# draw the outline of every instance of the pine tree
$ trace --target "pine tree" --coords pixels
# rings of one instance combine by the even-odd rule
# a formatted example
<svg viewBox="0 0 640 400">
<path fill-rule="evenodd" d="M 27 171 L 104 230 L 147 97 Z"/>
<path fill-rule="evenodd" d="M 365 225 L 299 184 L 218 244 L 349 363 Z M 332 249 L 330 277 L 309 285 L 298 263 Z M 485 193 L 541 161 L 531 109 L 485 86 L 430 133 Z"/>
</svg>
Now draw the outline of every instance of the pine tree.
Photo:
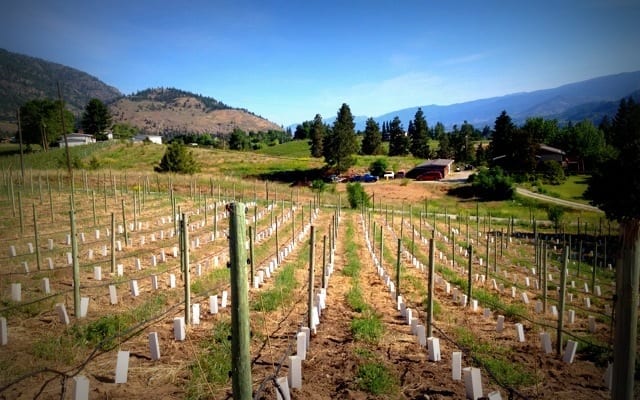
<svg viewBox="0 0 640 400">
<path fill-rule="evenodd" d="M 81 123 L 84 133 L 95 136 L 99 140 L 106 140 L 107 138 L 105 131 L 111 127 L 112 121 L 112 117 L 106 105 L 100 100 L 96 98 L 92 98 L 85 108 L 82 118 Z"/>
<path fill-rule="evenodd" d="M 310 133 L 310 137 L 309 144 L 312 157 L 318 158 L 323 156 L 323 144 L 325 133 L 325 126 L 323 122 L 320 114 L 316 114 L 311 126 Z"/>
<path fill-rule="evenodd" d="M 409 154 L 409 140 L 404 131 L 400 119 L 396 116 L 390 124 L 389 127 L 390 142 L 389 145 L 389 156 L 403 156 Z"/>
<path fill-rule="evenodd" d="M 154 168 L 156 172 L 174 172 L 188 174 L 192 174 L 199 171 L 198 164 L 193 156 L 192 152 L 188 151 L 185 145 L 180 141 L 175 141 L 169 144 L 158 166 Z"/>
<path fill-rule="evenodd" d="M 418 158 L 430 158 L 430 150 L 428 142 L 428 124 L 420 107 L 417 111 L 415 114 L 413 122 L 410 122 L 409 136 L 410 140 L 410 150 L 412 155 Z"/>
<path fill-rule="evenodd" d="M 361 153 L 367 155 L 375 155 L 383 153 L 382 144 L 382 135 L 380 131 L 378 123 L 372 118 L 366 120 L 366 125 L 362 142 Z"/>
<path fill-rule="evenodd" d="M 336 170 L 341 173 L 349 169 L 355 162 L 353 155 L 358 149 L 358 145 L 355 130 L 355 125 L 352 114 L 348 105 L 344 102 L 337 114 L 337 117 L 330 132 L 326 136 L 326 140 L 323 147 L 323 153 L 326 163 L 330 166 L 335 166 Z"/>
</svg>

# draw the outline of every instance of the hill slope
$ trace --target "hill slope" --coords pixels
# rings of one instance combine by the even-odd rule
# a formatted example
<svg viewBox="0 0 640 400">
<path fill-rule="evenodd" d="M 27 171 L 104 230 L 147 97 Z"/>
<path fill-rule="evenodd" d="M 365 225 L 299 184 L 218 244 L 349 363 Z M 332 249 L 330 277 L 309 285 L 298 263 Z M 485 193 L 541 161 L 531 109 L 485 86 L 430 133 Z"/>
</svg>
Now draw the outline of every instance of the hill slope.
<svg viewBox="0 0 640 400">
<path fill-rule="evenodd" d="M 58 99 L 56 82 L 60 83 L 62 94 L 68 109 L 75 114 L 80 114 L 90 99 L 95 98 L 108 102 L 122 96 L 119 90 L 104 83 L 98 79 L 86 73 L 70 67 L 36 58 L 7 51 L 0 48 L 0 121 L 15 124 L 17 109 L 27 101 L 38 98 Z"/>
<path fill-rule="evenodd" d="M 145 90 L 118 100 L 110 105 L 110 109 L 116 122 L 128 123 L 147 133 L 158 134 L 165 136 L 188 133 L 198 134 L 207 133 L 228 133 L 238 128 L 246 132 L 253 131 L 282 130 L 281 127 L 261 117 L 255 115 L 246 110 L 232 108 L 214 99 L 171 88 L 157 88 Z"/>
<path fill-rule="evenodd" d="M 478 128 L 488 125 L 492 128 L 496 117 L 505 109 L 516 124 L 522 124 L 528 117 L 561 118 L 571 117 L 573 122 L 588 118 L 598 121 L 602 116 L 602 102 L 612 102 L 616 103 L 622 98 L 631 95 L 640 88 L 640 71 L 605 76 L 565 85 L 555 88 L 508 95 L 443 106 L 437 105 L 429 105 L 421 106 L 430 126 L 440 121 L 448 128 L 455 124 L 460 125 L 466 120 Z M 401 119 L 406 130 L 409 121 L 413 119 L 418 108 L 418 106 L 394 111 L 375 118 L 379 123 L 392 120 L 396 115 Z M 570 110 L 575 111 L 581 109 L 579 113 L 563 114 Z M 568 122 L 567 119 L 559 122 Z"/>
</svg>

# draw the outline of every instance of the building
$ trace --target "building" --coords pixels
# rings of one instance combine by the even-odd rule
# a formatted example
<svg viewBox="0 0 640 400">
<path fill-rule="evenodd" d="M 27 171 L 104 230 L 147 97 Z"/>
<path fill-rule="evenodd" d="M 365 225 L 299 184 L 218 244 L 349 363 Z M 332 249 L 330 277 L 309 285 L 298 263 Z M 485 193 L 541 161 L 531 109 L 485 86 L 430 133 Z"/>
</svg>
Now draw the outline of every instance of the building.
<svg viewBox="0 0 640 400">
<path fill-rule="evenodd" d="M 428 160 L 418 165 L 412 169 L 408 171 L 405 175 L 406 178 L 414 179 L 423 174 L 427 172 L 436 171 L 441 173 L 443 178 L 446 178 L 451 172 L 451 167 L 455 160 L 447 159 L 435 159 L 433 160 Z"/>
<path fill-rule="evenodd" d="M 67 142 L 69 147 L 84 145 L 97 142 L 92 135 L 79 133 L 72 133 L 66 135 L 66 143 L 63 135 L 58 141 L 59 147 L 65 147 Z"/>
<path fill-rule="evenodd" d="M 539 162 L 550 161 L 548 160 L 556 161 L 562 165 L 565 160 L 566 153 L 561 150 L 544 144 L 540 144 L 536 153 L 536 158 Z"/>
<path fill-rule="evenodd" d="M 147 140 L 152 143 L 161 144 L 162 144 L 162 136 L 157 135 L 145 134 L 138 134 L 133 138 L 133 142 L 135 143 L 139 143 L 143 142 Z"/>
</svg>

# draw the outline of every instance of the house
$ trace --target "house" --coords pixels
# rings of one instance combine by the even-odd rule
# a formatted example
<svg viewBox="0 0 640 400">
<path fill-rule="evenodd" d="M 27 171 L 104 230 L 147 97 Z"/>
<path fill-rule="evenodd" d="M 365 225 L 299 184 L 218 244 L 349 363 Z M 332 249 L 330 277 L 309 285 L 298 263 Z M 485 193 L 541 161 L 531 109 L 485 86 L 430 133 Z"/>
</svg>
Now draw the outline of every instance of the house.
<svg viewBox="0 0 640 400">
<path fill-rule="evenodd" d="M 455 160 L 447 159 L 435 159 L 433 160 L 428 160 L 420 164 L 407 172 L 405 175 L 406 178 L 414 179 L 423 174 L 427 172 L 436 171 L 441 173 L 443 178 L 446 178 L 451 172 L 451 167 Z"/>
<path fill-rule="evenodd" d="M 91 143 L 95 143 L 96 141 L 92 135 L 79 133 L 72 133 L 66 135 L 66 144 L 65 142 L 65 138 L 63 135 L 58 141 L 59 147 L 65 147 L 67 142 L 69 147 L 84 145 Z"/>
<path fill-rule="evenodd" d="M 536 153 L 536 158 L 539 162 L 550 161 L 548 160 L 556 161 L 562 165 L 565 160 L 566 153 L 561 150 L 544 144 L 540 144 Z"/>
<path fill-rule="evenodd" d="M 151 143 L 162 144 L 162 136 L 158 135 L 144 134 L 138 134 L 133 138 L 133 142 L 136 143 L 141 143 L 145 141 L 146 140 L 150 141 Z"/>
</svg>

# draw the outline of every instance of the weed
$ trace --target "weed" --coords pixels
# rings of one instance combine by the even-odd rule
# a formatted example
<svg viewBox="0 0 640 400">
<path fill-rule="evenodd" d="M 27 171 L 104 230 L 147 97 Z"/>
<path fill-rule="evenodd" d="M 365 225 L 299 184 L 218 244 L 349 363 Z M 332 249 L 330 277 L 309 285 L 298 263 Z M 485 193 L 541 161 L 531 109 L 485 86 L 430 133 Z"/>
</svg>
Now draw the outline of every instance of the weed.
<svg viewBox="0 0 640 400">
<path fill-rule="evenodd" d="M 354 336 L 355 340 L 363 341 L 371 343 L 377 343 L 381 338 L 384 333 L 384 327 L 380 318 L 378 315 L 368 311 L 365 315 L 354 318 L 351 322 L 351 331 Z"/>
<path fill-rule="evenodd" d="M 231 342 L 229 339 L 231 332 L 231 324 L 229 319 L 219 321 L 214 327 L 212 334 L 208 341 L 202 344 L 203 348 L 190 368 L 191 376 L 187 388 L 187 399 L 212 398 L 211 384 L 222 385 L 228 382 L 231 369 Z"/>
<path fill-rule="evenodd" d="M 377 362 L 366 362 L 358 367 L 357 376 L 357 383 L 359 388 L 375 395 L 387 395 L 392 393 L 397 390 L 397 378 L 392 373 L 384 364 Z"/>
</svg>

